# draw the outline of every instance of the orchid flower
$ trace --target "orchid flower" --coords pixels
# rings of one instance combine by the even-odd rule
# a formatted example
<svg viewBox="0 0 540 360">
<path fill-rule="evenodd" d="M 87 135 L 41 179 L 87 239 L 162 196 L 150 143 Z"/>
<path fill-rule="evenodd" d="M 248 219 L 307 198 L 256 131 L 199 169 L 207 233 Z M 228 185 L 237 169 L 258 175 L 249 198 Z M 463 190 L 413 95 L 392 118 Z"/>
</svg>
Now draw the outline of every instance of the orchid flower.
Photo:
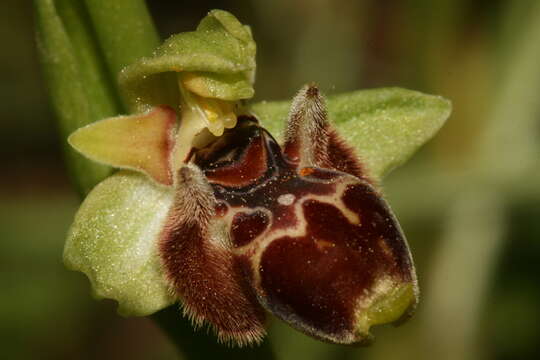
<svg viewBox="0 0 540 360">
<path fill-rule="evenodd" d="M 154 53 L 124 68 L 119 75 L 120 88 L 134 112 L 130 115 L 108 118 L 80 128 L 69 137 L 69 143 L 85 157 L 120 170 L 97 185 L 85 199 L 70 229 L 64 252 L 66 266 L 87 274 L 97 297 L 117 300 L 122 315 L 145 316 L 177 303 L 195 326 L 209 325 L 221 341 L 242 346 L 263 340 L 266 322 L 268 312 L 308 335 L 325 341 L 342 344 L 368 344 L 372 325 L 401 322 L 412 314 L 418 301 L 418 286 L 413 262 L 404 233 L 381 192 L 381 180 L 388 172 L 405 161 L 442 126 L 451 111 L 448 100 L 398 88 L 367 90 L 325 98 L 315 84 L 305 85 L 291 102 L 246 103 L 254 94 L 256 46 L 249 28 L 225 11 L 213 10 L 201 22 L 196 31 L 178 34 L 165 41 Z"/>
</svg>

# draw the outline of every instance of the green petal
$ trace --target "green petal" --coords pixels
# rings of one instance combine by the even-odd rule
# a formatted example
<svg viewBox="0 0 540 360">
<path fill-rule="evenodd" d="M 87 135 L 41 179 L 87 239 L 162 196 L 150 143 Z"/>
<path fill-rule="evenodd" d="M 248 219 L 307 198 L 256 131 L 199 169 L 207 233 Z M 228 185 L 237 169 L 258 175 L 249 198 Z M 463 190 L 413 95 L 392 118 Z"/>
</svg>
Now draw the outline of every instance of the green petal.
<svg viewBox="0 0 540 360">
<path fill-rule="evenodd" d="M 163 106 L 154 108 L 150 112 L 127 116 L 121 116 L 105 119 L 91 124 L 77 130 L 68 139 L 69 144 L 88 158 L 101 163 L 116 167 L 131 169 L 143 172 L 159 183 L 165 185 L 172 185 L 173 179 L 170 162 L 174 145 L 176 114 L 172 109 Z"/>
<path fill-rule="evenodd" d="M 143 58 L 122 70 L 119 79 L 121 87 L 133 109 L 140 111 L 151 105 L 167 104 L 174 105 L 177 98 L 172 78 L 167 78 L 167 73 L 190 72 L 197 72 L 197 76 L 205 79 L 198 84 L 206 84 L 207 90 L 213 97 L 225 100 L 236 100 L 248 98 L 253 95 L 252 83 L 254 78 L 256 49 L 249 28 L 241 24 L 233 15 L 221 10 L 213 10 L 201 22 L 196 31 L 177 34 L 165 41 L 154 53 L 151 57 Z M 165 82 L 169 82 L 166 90 L 162 89 Z"/>
<path fill-rule="evenodd" d="M 442 97 L 423 94 L 419 92 L 397 88 L 383 88 L 381 89 L 363 90 L 329 97 L 327 101 L 329 117 L 340 133 L 349 143 L 355 147 L 370 177 L 375 181 L 379 181 L 393 169 L 402 164 L 422 145 L 430 139 L 442 126 L 452 111 L 450 102 Z M 263 102 L 252 105 L 250 110 L 258 116 L 264 126 L 279 139 L 283 138 L 284 123 L 288 115 L 290 102 Z"/>
<path fill-rule="evenodd" d="M 122 171 L 108 178 L 95 187 L 82 204 L 70 229 L 64 251 L 64 263 L 71 269 L 83 272 L 88 276 L 97 297 L 114 299 L 119 303 L 119 313 L 128 316 L 145 316 L 164 308 L 174 302 L 163 274 L 158 254 L 158 237 L 172 201 L 172 190 L 157 186 L 143 175 L 129 171 Z"/>
</svg>

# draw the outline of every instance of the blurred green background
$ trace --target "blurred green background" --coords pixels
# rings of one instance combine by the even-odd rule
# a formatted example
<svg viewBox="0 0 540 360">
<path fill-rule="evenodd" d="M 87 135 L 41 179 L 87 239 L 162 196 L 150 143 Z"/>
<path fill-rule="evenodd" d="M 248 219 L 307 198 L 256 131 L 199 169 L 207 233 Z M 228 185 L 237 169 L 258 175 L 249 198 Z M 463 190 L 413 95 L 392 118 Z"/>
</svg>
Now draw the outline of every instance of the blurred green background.
<svg viewBox="0 0 540 360">
<path fill-rule="evenodd" d="M 220 8 L 233 12 L 243 23 L 251 25 L 258 45 L 257 99 L 288 99 L 305 83 L 316 80 L 327 94 L 372 87 L 397 86 L 445 96 L 453 101 L 454 113 L 439 134 L 406 165 L 392 173 L 385 182 L 385 192 L 403 226 L 416 261 L 422 296 L 417 315 L 403 326 L 374 329 L 377 340 L 370 348 L 347 348 L 320 343 L 302 335 L 273 320 L 269 335 L 279 359 L 539 359 L 540 351 L 540 2 L 533 0 L 457 0 L 333 1 L 329 0 L 175 1 L 149 0 L 148 5 L 163 38 L 171 34 L 193 29 L 209 9 Z M 30 1 L 4 0 L 0 6 L 1 73 L 0 144 L 3 167 L 0 190 L 0 347 L 4 359 L 178 359 L 182 357 L 152 320 L 141 318 L 124 319 L 116 315 L 114 302 L 92 300 L 88 282 L 83 275 L 65 270 L 61 261 L 64 237 L 79 201 L 65 174 L 59 138 L 39 70 Z"/>
</svg>

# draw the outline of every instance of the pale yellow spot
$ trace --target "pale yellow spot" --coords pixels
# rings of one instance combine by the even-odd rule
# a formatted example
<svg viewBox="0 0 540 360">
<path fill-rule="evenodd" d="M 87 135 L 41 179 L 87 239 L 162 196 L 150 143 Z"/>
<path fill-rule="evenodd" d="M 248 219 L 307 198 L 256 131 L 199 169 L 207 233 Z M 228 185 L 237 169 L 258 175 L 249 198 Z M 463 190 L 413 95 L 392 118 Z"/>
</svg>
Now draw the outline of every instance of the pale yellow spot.
<svg viewBox="0 0 540 360">
<path fill-rule="evenodd" d="M 417 301 L 414 283 L 406 282 L 399 282 L 388 277 L 384 277 L 379 280 L 370 292 L 372 294 L 361 298 L 357 305 L 356 322 L 356 332 L 368 337 L 370 327 L 374 325 L 392 323 L 402 318 L 405 314 Z"/>
</svg>

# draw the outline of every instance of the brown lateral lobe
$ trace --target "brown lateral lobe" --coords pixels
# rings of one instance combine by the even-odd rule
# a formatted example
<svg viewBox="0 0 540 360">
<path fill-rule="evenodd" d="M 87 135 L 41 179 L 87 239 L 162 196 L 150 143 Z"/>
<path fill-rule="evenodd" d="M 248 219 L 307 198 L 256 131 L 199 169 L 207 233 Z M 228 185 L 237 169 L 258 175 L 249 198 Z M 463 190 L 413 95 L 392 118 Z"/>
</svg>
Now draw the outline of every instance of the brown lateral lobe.
<svg viewBox="0 0 540 360">
<path fill-rule="evenodd" d="M 314 84 L 310 84 L 303 87 L 294 98 L 292 103 L 285 134 L 285 142 L 283 146 L 283 152 L 293 163 L 297 164 L 299 168 L 306 167 L 323 167 L 327 160 L 327 145 L 328 141 L 327 124 L 327 115 L 325 102 L 318 89 Z"/>
<path fill-rule="evenodd" d="M 312 84 L 306 86 L 299 91 L 292 103 L 286 131 L 283 152 L 288 158 L 300 168 L 307 167 L 316 167 L 333 169 L 366 179 L 362 166 L 353 148 L 342 138 L 334 127 L 330 125 L 324 99 L 317 87 Z"/>
<path fill-rule="evenodd" d="M 230 249 L 225 246 L 225 241 L 220 242 L 215 239 L 220 234 L 211 234 L 214 238 L 210 239 L 209 222 L 214 210 L 215 202 L 209 186 L 199 170 L 182 175 L 183 167 L 179 172 L 179 181 L 185 181 L 178 188 L 174 204 L 160 237 L 160 254 L 166 274 L 174 291 L 181 300 L 185 314 L 197 325 L 207 322 L 217 333 L 220 341 L 244 345 L 261 341 L 264 335 L 264 312 L 234 262 Z"/>
</svg>

